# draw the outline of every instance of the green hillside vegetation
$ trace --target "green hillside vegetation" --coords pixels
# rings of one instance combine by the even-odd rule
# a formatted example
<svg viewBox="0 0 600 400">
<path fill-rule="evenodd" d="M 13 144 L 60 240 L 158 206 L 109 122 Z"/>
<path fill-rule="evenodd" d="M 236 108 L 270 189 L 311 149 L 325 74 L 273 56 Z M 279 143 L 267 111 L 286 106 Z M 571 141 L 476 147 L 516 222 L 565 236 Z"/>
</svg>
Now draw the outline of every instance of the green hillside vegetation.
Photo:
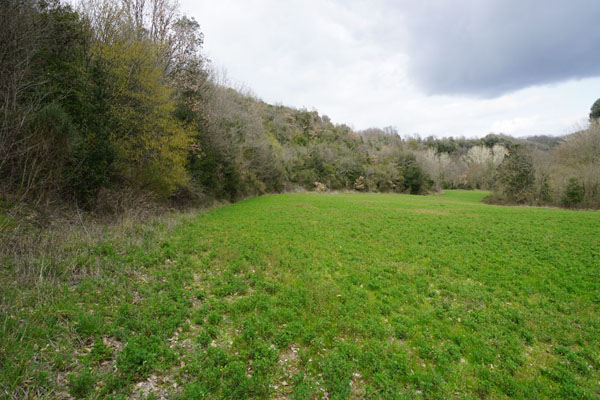
<svg viewBox="0 0 600 400">
<path fill-rule="evenodd" d="M 69 392 L 75 398 L 206 398 L 464 398 L 597 398 L 600 375 L 599 302 L 600 220 L 596 212 L 491 206 L 480 202 L 486 192 L 448 191 L 444 195 L 416 196 L 380 194 L 289 194 L 254 198 L 198 215 L 172 216 L 144 224 L 130 222 L 87 238 L 85 232 L 62 242 L 58 250 L 30 262 L 28 271 L 20 264 L 3 271 L 0 290 L 3 294 L 0 353 L 0 372 L 0 394 L 15 398 L 58 398 Z"/>
<path fill-rule="evenodd" d="M 203 36 L 198 22 L 181 14 L 173 2 L 82 0 L 76 9 L 62 1 L 10 0 L 0 3 L 0 42 L 2 62 L 0 80 L 0 175 L 3 179 L 0 197 L 11 202 L 50 206 L 63 204 L 104 214 L 115 214 L 150 203 L 174 206 L 207 204 L 217 200 L 235 201 L 251 196 L 299 189 L 342 190 L 420 194 L 454 188 L 495 190 L 494 202 L 550 205 L 577 208 L 600 207 L 599 156 L 600 131 L 595 119 L 597 104 L 592 107 L 590 128 L 561 138 L 535 136 L 524 140 L 493 133 L 481 139 L 401 137 L 393 128 L 356 131 L 314 111 L 269 105 L 249 94 L 229 88 L 216 78 L 209 61 L 202 54 Z M 524 185 L 516 197 L 507 176 L 523 174 Z M 517 151 L 529 165 L 507 161 L 501 169 L 505 156 Z"/>
</svg>

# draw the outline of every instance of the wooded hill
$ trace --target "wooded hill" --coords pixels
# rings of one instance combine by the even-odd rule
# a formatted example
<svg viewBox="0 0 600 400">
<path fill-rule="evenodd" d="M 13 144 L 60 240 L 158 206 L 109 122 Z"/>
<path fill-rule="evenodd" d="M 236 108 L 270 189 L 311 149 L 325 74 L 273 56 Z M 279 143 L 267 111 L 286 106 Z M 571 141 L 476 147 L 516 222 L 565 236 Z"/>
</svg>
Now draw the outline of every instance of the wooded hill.
<svg viewBox="0 0 600 400">
<path fill-rule="evenodd" d="M 63 1 L 8 0 L 0 3 L 0 130 L 0 175 L 2 179 L 2 195 L 6 201 L 40 204 L 66 203 L 99 211 L 118 212 L 142 199 L 175 204 L 195 204 L 216 199 L 237 200 L 244 197 L 297 189 L 377 191 L 419 194 L 444 188 L 494 189 L 493 201 L 585 207 L 600 207 L 600 129 L 593 121 L 589 129 L 561 138 L 541 136 L 521 140 L 502 135 L 489 135 L 481 139 L 403 137 L 391 128 L 356 131 L 314 111 L 267 104 L 251 95 L 219 84 L 202 52 L 203 37 L 198 21 L 181 14 L 173 2 L 166 0 L 85 0 L 75 9 Z"/>
</svg>

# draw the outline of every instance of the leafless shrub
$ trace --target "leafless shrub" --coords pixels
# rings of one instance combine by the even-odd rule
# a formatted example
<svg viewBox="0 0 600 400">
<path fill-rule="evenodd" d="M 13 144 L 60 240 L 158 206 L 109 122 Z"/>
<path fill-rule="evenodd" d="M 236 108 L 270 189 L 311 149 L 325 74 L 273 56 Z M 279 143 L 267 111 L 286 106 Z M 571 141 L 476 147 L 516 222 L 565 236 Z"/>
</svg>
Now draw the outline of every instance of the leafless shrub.
<svg viewBox="0 0 600 400">
<path fill-rule="evenodd" d="M 558 199 L 565 191 L 571 178 L 575 178 L 583 185 L 584 193 L 584 198 L 580 206 L 585 207 L 596 208 L 600 207 L 600 124 L 594 123 L 587 129 L 578 131 L 566 137 L 563 143 L 557 147 L 554 153 L 555 162 L 554 169 L 552 176 L 553 187 L 558 191 Z"/>
</svg>

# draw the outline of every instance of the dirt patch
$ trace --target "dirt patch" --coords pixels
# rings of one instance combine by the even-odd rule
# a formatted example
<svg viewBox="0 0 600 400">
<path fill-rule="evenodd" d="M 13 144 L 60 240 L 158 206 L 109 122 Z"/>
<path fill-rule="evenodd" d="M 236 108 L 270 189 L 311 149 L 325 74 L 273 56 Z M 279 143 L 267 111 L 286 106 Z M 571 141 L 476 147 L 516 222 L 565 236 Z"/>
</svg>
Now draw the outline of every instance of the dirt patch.
<svg viewBox="0 0 600 400">
<path fill-rule="evenodd" d="M 300 349 L 300 345 L 292 344 L 287 350 L 280 355 L 279 362 L 285 372 L 286 375 L 292 376 L 298 372 L 297 365 L 299 357 L 298 353 Z"/>
<path fill-rule="evenodd" d="M 174 380 L 172 375 L 163 376 L 159 376 L 152 374 L 145 381 L 139 382 L 134 386 L 134 393 L 132 397 L 134 399 L 146 399 L 151 393 L 156 399 L 165 400 L 172 398 L 173 394 L 180 393 L 181 389 L 178 384 Z"/>
<path fill-rule="evenodd" d="M 120 352 L 123 348 L 124 346 L 122 342 L 113 337 L 105 337 L 102 339 L 104 345 L 110 348 L 116 353 Z"/>
<path fill-rule="evenodd" d="M 299 354 L 300 346 L 295 344 L 293 344 L 279 356 L 279 370 L 282 372 L 279 378 L 272 386 L 275 392 L 273 399 L 289 399 L 293 391 L 292 378 L 298 371 Z"/>
<path fill-rule="evenodd" d="M 360 373 L 354 373 L 350 385 L 351 389 L 350 396 L 351 399 L 363 399 L 365 396 L 365 384 Z"/>
<path fill-rule="evenodd" d="M 58 372 L 56 376 L 55 383 L 60 390 L 54 393 L 53 394 L 55 399 L 60 400 L 70 400 L 75 399 L 69 393 L 67 388 L 68 382 L 67 377 L 67 372 Z"/>
</svg>

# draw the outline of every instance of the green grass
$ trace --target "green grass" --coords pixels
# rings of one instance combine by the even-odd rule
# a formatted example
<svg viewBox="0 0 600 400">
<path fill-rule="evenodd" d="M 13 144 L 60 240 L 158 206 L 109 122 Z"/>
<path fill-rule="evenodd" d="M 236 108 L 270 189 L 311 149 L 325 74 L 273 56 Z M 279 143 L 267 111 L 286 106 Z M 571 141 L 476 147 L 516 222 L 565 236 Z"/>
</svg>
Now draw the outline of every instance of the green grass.
<svg viewBox="0 0 600 400">
<path fill-rule="evenodd" d="M 448 191 L 441 195 L 419 196 L 373 194 L 291 194 L 255 198 L 182 220 L 173 230 L 158 224 L 135 227 L 135 242 L 107 232 L 105 238 L 79 251 L 74 266 L 96 266 L 95 273 L 46 285 L 19 287 L 10 282 L 10 264 L 2 275 L 0 327 L 0 396 L 54 398 L 65 392 L 77 398 L 113 398 L 167 396 L 180 399 L 219 398 L 388 398 L 598 398 L 600 391 L 600 212 L 493 206 L 480 203 L 486 192 Z"/>
</svg>

